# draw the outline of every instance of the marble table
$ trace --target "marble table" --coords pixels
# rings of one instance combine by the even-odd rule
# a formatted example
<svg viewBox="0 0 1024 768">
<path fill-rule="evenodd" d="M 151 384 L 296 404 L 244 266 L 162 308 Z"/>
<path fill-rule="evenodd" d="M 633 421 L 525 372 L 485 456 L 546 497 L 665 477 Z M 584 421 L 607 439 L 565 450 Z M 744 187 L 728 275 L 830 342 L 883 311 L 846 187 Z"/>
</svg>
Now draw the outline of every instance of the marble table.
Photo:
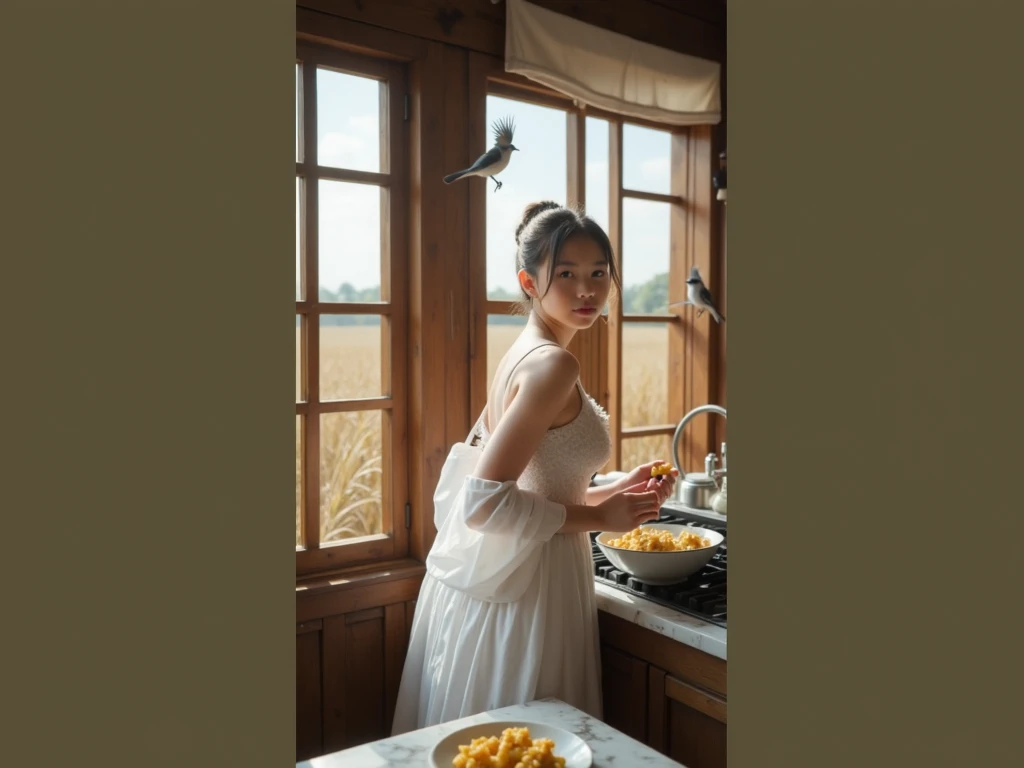
<svg viewBox="0 0 1024 768">
<path fill-rule="evenodd" d="M 431 748 L 444 736 L 467 725 L 506 720 L 520 720 L 541 722 L 570 731 L 586 741 L 594 753 L 593 768 L 686 768 L 677 762 L 573 707 L 556 699 L 549 698 L 499 709 L 447 723 L 380 740 L 296 764 L 298 768 L 421 768 L 427 766 Z"/>
</svg>

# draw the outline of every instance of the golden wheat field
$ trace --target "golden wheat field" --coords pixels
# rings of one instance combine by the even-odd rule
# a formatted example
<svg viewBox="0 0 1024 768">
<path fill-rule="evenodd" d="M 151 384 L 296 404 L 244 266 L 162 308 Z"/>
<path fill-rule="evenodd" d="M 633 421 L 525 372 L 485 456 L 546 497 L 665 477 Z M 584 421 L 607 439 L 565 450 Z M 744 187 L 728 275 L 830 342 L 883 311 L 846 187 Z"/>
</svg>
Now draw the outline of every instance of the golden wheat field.
<svg viewBox="0 0 1024 768">
<path fill-rule="evenodd" d="M 326 414 L 321 419 L 320 505 L 321 541 L 326 542 L 381 532 L 382 417 L 380 412 Z M 668 328 L 628 325 L 623 329 L 624 427 L 667 423 L 667 392 Z M 320 327 L 321 399 L 377 396 L 382 394 L 380 355 L 380 327 Z M 630 439 L 623 443 L 623 470 L 654 459 L 670 460 L 671 436 Z M 520 325 L 489 325 L 488 330 L 488 382 L 500 360 L 520 331 Z M 301 417 L 297 417 L 296 446 L 296 545 L 300 545 L 301 489 Z M 296 397 L 301 393 L 299 346 L 299 335 L 297 330 Z"/>
</svg>

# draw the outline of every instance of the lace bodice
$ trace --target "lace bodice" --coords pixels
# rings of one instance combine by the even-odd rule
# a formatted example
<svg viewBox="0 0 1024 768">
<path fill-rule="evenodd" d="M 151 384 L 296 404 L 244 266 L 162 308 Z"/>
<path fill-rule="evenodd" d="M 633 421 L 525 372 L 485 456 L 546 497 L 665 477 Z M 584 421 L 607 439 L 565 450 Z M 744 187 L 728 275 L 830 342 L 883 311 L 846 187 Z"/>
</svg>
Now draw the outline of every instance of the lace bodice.
<svg viewBox="0 0 1024 768">
<path fill-rule="evenodd" d="M 582 401 L 582 407 L 576 418 L 564 425 L 549 429 L 518 481 L 520 487 L 540 494 L 549 500 L 564 504 L 584 504 L 586 491 L 593 475 L 602 468 L 611 456 L 611 444 L 608 428 L 608 416 L 602 407 L 584 391 L 581 382 L 576 382 Z M 485 443 L 489 435 L 486 425 L 482 419 L 480 425 L 481 438 Z"/>
</svg>

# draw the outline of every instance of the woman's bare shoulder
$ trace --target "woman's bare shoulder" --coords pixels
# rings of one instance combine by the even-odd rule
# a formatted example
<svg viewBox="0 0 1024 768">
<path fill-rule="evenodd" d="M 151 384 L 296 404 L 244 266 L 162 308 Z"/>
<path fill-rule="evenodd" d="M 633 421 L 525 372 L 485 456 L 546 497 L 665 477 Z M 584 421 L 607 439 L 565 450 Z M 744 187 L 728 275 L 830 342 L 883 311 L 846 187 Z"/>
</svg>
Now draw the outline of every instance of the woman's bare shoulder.
<svg viewBox="0 0 1024 768">
<path fill-rule="evenodd" d="M 512 383 L 514 389 L 529 390 L 540 396 L 567 391 L 574 385 L 580 374 L 579 362 L 568 350 L 556 345 L 548 345 L 536 349 L 524 359 L 515 372 Z"/>
</svg>

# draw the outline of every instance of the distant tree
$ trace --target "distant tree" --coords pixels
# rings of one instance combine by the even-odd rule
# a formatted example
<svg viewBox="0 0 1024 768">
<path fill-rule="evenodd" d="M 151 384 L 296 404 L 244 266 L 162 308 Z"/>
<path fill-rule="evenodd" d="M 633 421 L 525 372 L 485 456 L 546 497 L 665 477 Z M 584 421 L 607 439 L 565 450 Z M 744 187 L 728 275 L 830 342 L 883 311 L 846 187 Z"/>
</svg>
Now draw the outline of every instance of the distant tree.
<svg viewBox="0 0 1024 768">
<path fill-rule="evenodd" d="M 668 311 L 668 294 L 669 276 L 667 272 L 654 276 L 645 283 L 626 287 L 623 292 L 623 311 L 627 314 L 642 314 L 663 313 Z M 374 302 L 380 300 L 380 286 L 358 289 L 346 282 L 340 285 L 336 291 L 321 287 L 321 300 L 327 302 Z M 322 315 L 322 324 L 326 326 L 365 325 L 379 326 L 379 317 L 371 315 Z M 487 321 L 489 325 L 521 325 L 524 321 L 522 316 L 511 313 L 507 315 L 490 315 Z M 499 301 L 518 301 L 522 296 L 501 287 L 493 287 L 488 292 L 488 299 Z"/>
</svg>

